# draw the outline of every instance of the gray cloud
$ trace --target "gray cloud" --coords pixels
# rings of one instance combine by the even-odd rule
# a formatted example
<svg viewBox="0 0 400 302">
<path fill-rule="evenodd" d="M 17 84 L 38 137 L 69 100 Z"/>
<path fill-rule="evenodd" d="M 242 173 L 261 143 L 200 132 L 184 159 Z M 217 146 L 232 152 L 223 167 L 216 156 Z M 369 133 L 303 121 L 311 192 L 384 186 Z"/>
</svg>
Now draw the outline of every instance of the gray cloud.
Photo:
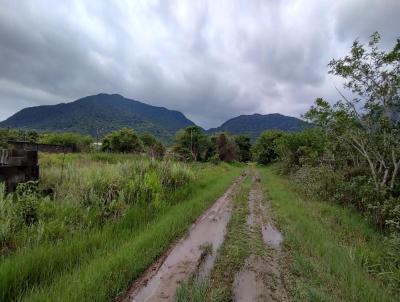
<svg viewBox="0 0 400 302">
<path fill-rule="evenodd" d="M 384 46 L 390 47 L 398 36 L 400 4 L 398 0 L 321 1 L 317 0 L 298 1 L 246 0 L 200 1 L 179 0 L 139 1 L 22 1 L 0 0 L 0 119 L 4 119 L 23 107 L 71 101 L 84 96 L 101 92 L 117 93 L 152 104 L 179 110 L 204 127 L 216 126 L 228 118 L 241 114 L 278 112 L 298 116 L 306 110 L 317 96 L 338 100 L 334 88 L 340 81 L 327 74 L 327 64 L 331 58 L 345 54 L 355 38 L 366 39 L 376 29 L 382 33 Z"/>
</svg>

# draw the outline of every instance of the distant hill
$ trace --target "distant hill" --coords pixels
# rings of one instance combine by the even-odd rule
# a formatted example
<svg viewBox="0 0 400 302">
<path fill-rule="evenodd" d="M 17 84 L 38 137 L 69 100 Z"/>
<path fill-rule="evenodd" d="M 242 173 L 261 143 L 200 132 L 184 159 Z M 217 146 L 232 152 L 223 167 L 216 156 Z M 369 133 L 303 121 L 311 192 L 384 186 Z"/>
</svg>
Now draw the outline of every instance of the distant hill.
<svg viewBox="0 0 400 302">
<path fill-rule="evenodd" d="M 171 141 L 177 130 L 195 124 L 185 117 L 181 112 L 167 109 L 166 108 L 153 106 L 137 101 L 129 99 L 117 94 L 102 94 L 90 96 L 82 98 L 70 103 L 32 107 L 23 109 L 4 121 L 0 123 L 0 127 L 34 129 L 40 131 L 51 131 L 74 132 L 95 136 L 97 128 L 102 129 L 102 134 L 125 127 L 130 127 L 141 133 L 145 132 L 149 132 L 164 141 Z"/>
<path fill-rule="evenodd" d="M 273 129 L 281 130 L 286 131 L 300 131 L 305 128 L 311 125 L 297 118 L 274 113 L 275 114 L 269 114 L 263 115 L 259 114 L 247 115 L 241 115 L 237 117 L 230 119 L 224 123 L 220 127 L 208 129 L 206 132 L 210 134 L 225 131 L 236 135 L 240 134 L 244 134 L 248 135 L 252 138 L 253 142 L 263 131 Z"/>
</svg>

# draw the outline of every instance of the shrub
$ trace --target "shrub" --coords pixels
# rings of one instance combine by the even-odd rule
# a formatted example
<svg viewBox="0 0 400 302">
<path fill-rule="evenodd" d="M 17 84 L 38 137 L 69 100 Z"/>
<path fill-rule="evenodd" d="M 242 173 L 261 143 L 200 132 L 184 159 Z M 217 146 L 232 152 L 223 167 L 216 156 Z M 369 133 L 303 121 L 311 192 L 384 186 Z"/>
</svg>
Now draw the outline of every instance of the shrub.
<svg viewBox="0 0 400 302">
<path fill-rule="evenodd" d="M 143 151 L 143 145 L 141 141 L 133 129 L 127 128 L 122 128 L 122 129 L 112 132 L 103 139 L 103 143 L 102 147 L 103 151 L 115 152 L 130 153 L 137 153 Z"/>
<path fill-rule="evenodd" d="M 285 134 L 281 131 L 275 130 L 269 130 L 263 132 L 257 140 L 254 146 L 253 151 L 255 160 L 260 164 L 268 164 L 278 159 L 279 154 L 277 148 L 277 141 Z"/>
<path fill-rule="evenodd" d="M 40 134 L 39 139 L 39 143 L 52 144 L 64 145 L 65 146 L 71 145 L 78 151 L 89 151 L 90 147 L 94 140 L 91 136 L 83 135 L 76 133 L 64 132 L 66 133 L 58 133 L 54 132 L 52 133 L 46 133 Z"/>
</svg>

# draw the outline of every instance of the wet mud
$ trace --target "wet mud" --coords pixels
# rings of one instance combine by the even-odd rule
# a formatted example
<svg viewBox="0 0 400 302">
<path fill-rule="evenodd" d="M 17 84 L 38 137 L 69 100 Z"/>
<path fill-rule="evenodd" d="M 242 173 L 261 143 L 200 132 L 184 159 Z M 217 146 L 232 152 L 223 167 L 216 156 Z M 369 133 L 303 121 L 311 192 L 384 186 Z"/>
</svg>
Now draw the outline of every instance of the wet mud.
<svg viewBox="0 0 400 302">
<path fill-rule="evenodd" d="M 259 175 L 253 176 L 253 186 L 249 195 L 249 215 L 247 218 L 247 224 L 252 231 L 260 234 L 265 244 L 266 252 L 266 256 L 251 255 L 240 272 L 236 274 L 232 290 L 234 297 L 234 301 L 242 302 L 263 301 L 290 301 L 286 289 L 286 285 L 288 277 L 286 274 L 285 256 L 281 246 L 284 238 L 275 225 L 270 214 L 268 203 L 265 201 L 262 189 L 259 183 Z"/>
<path fill-rule="evenodd" d="M 245 176 L 241 175 L 222 196 L 194 223 L 186 236 L 177 243 L 162 257 L 138 280 L 133 285 L 129 292 L 128 296 L 123 301 L 141 302 L 148 301 L 173 301 L 177 289 L 180 283 L 188 279 L 193 272 L 198 268 L 200 276 L 207 276 L 213 266 L 217 250 L 223 242 L 226 230 L 231 214 L 231 209 L 230 202 L 234 193 Z M 205 245 L 212 249 L 212 253 L 208 253 L 204 259 L 201 259 Z"/>
</svg>

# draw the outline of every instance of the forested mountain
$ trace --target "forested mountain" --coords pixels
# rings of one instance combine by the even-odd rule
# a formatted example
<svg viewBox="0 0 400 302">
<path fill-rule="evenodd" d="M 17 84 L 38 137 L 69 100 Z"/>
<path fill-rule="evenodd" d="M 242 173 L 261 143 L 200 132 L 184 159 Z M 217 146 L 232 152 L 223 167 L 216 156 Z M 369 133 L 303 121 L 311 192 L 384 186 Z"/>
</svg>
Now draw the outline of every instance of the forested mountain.
<svg viewBox="0 0 400 302">
<path fill-rule="evenodd" d="M 309 124 L 297 118 L 274 113 L 275 114 L 269 114 L 263 115 L 259 114 L 247 115 L 241 115 L 237 117 L 230 119 L 224 123 L 219 127 L 207 130 L 208 133 L 215 133 L 219 132 L 226 131 L 232 134 L 245 134 L 250 136 L 254 141 L 263 131 L 267 130 L 274 129 L 286 131 L 300 131 L 305 128 L 310 126 Z"/>
<path fill-rule="evenodd" d="M 193 122 L 186 118 L 181 112 L 167 109 L 166 108 L 153 106 L 137 101 L 129 99 L 117 94 L 101 94 L 88 96 L 70 103 L 63 103 L 55 105 L 49 105 L 26 108 L 18 112 L 6 120 L 0 123 L 0 127 L 33 129 L 41 131 L 49 131 L 78 132 L 84 134 L 96 135 L 96 129 L 102 129 L 101 133 L 105 134 L 111 131 L 126 127 L 134 128 L 137 132 L 148 132 L 165 141 L 170 141 L 178 130 L 193 124 Z"/>
</svg>

